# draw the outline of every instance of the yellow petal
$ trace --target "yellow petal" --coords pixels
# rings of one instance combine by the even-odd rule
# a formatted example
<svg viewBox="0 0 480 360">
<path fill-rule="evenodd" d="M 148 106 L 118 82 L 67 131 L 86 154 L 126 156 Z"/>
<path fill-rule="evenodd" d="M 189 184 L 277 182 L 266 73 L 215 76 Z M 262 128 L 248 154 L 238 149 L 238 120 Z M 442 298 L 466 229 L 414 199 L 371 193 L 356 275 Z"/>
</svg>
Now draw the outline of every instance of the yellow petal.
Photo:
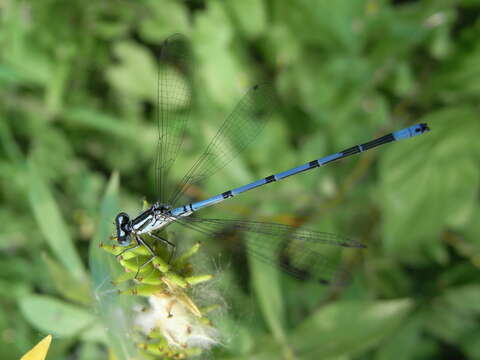
<svg viewBox="0 0 480 360">
<path fill-rule="evenodd" d="M 48 335 L 42 340 L 39 343 L 23 356 L 22 356 L 21 360 L 44 360 L 46 356 L 52 339 L 52 335 Z"/>
</svg>

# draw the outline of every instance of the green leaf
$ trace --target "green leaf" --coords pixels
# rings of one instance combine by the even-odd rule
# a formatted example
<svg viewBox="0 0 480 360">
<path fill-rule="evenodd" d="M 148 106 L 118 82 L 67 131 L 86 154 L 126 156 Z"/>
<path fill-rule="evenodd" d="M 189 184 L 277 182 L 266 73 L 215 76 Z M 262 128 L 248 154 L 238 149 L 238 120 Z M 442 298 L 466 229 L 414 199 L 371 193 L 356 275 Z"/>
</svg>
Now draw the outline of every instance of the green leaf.
<svg viewBox="0 0 480 360">
<path fill-rule="evenodd" d="M 63 51 L 59 51 L 60 56 L 57 56 L 56 66 L 54 68 L 54 72 L 49 80 L 45 102 L 48 111 L 53 114 L 57 113 L 61 108 L 63 106 L 62 102 L 65 95 L 65 89 L 67 85 L 67 78 L 71 70 L 71 59 L 74 55 L 72 49 L 63 49 Z"/>
<path fill-rule="evenodd" d="M 89 305 L 91 302 L 90 290 L 89 285 L 84 282 L 79 281 L 72 277 L 68 271 L 63 266 L 46 254 L 43 254 L 43 259 L 48 269 L 51 278 L 54 284 L 56 289 L 61 295 L 70 300 L 82 305 Z"/>
<path fill-rule="evenodd" d="M 64 134 L 55 127 L 43 121 L 38 121 L 30 131 L 33 133 L 39 132 L 35 137 L 34 145 L 29 154 L 29 161 L 35 164 L 37 170 L 45 181 L 52 181 L 62 179 L 62 175 L 66 176 L 68 167 L 72 164 L 74 157 L 72 146 Z"/>
<path fill-rule="evenodd" d="M 131 42 L 126 42 L 116 43 L 114 47 L 114 51 L 116 55 L 120 60 L 119 64 L 111 66 L 107 71 L 107 77 L 112 86 L 122 93 L 135 98 L 147 99 L 155 103 L 156 99 L 156 80 L 157 73 L 154 58 L 147 52 L 146 48 Z"/>
<path fill-rule="evenodd" d="M 448 342 L 457 342 L 465 336 L 478 328 L 478 324 L 477 319 L 480 314 L 480 303 L 478 300 L 480 296 L 480 286 L 475 284 L 468 285 L 451 288 L 443 292 L 443 294 L 435 298 L 427 312 L 425 324 L 427 329 L 433 334 Z"/>
<path fill-rule="evenodd" d="M 395 77 L 394 81 L 393 88 L 395 92 L 398 96 L 404 96 L 411 95 L 414 89 L 415 85 L 414 78 L 412 72 L 412 70 L 407 63 L 403 62 L 396 66 L 395 73 Z"/>
<path fill-rule="evenodd" d="M 477 41 L 480 31 L 471 29 L 470 42 L 465 41 L 457 46 L 457 48 L 454 52 L 452 57 L 448 58 L 437 71 L 433 73 L 433 79 L 427 84 L 427 89 L 431 97 L 439 98 L 447 103 L 464 103 L 469 100 L 477 103 L 479 99 L 480 89 L 480 68 L 477 66 L 480 61 L 480 46 Z"/>
<path fill-rule="evenodd" d="M 106 330 L 104 325 L 101 321 L 97 321 L 94 323 L 80 335 L 81 340 L 83 341 L 99 343 L 106 344 L 108 345 L 107 336 Z"/>
<path fill-rule="evenodd" d="M 42 179 L 33 162 L 29 160 L 28 167 L 29 187 L 28 192 L 30 204 L 35 218 L 41 232 L 57 258 L 72 275 L 78 281 L 86 281 L 86 275 L 84 267 L 78 254 L 74 246 L 73 241 L 49 187 Z"/>
<path fill-rule="evenodd" d="M 102 132 L 111 136 L 115 136 L 132 139 L 138 135 L 140 128 L 132 126 L 127 123 L 123 123 L 117 118 L 90 108 L 77 107 L 73 108 L 65 109 L 64 115 L 70 122 L 94 131 Z"/>
<path fill-rule="evenodd" d="M 252 81 L 249 84 L 249 79 L 241 78 L 242 73 L 237 59 L 230 49 L 233 34 L 226 11 L 219 1 L 215 1 L 210 3 L 207 11 L 203 12 L 197 16 L 196 21 L 197 21 L 195 30 L 192 34 L 192 43 L 199 63 L 198 72 L 200 80 L 203 85 L 203 91 L 207 91 L 211 98 L 213 104 L 230 107 L 239 99 L 243 91 L 256 83 Z"/>
<path fill-rule="evenodd" d="M 18 143 L 16 143 L 14 137 L 13 139 L 11 128 L 8 121 L 4 121 L 0 121 L 0 138 L 3 150 L 6 158 L 13 161 L 20 162 L 22 159 L 22 154 Z M 0 67 L 0 77 L 1 75 L 1 65 Z"/>
<path fill-rule="evenodd" d="M 251 272 L 253 286 L 264 317 L 272 332 L 277 341 L 281 343 L 285 343 L 284 317 L 285 311 L 281 291 L 278 270 L 273 266 L 261 261 L 254 257 L 250 256 L 249 261 Z M 249 241 L 247 246 L 253 249 L 259 245 Z M 260 252 L 265 255 L 266 251 L 263 250 Z M 272 252 L 272 259 L 274 259 L 274 255 Z"/>
<path fill-rule="evenodd" d="M 298 0 L 294 2 L 277 2 L 276 9 L 277 21 L 287 23 L 291 31 L 295 33 L 297 37 L 297 41 L 306 42 L 322 46 L 334 52 L 338 52 L 343 50 L 354 51 L 360 48 L 363 42 L 364 33 L 359 25 L 355 26 L 355 20 L 360 21 L 364 14 L 363 1 L 338 0 L 333 2 L 322 0 Z"/>
<path fill-rule="evenodd" d="M 190 27 L 188 16 L 189 14 L 185 11 L 186 4 L 172 0 L 165 0 L 161 2 L 153 0 L 147 1 L 148 10 L 148 17 L 142 20 L 139 27 L 140 33 L 145 40 L 152 42 L 158 42 L 162 41 L 173 33 L 187 33 Z"/>
<path fill-rule="evenodd" d="M 310 359 L 351 357 L 376 345 L 395 331 L 408 313 L 412 305 L 411 300 L 405 299 L 397 299 L 399 300 L 381 301 L 366 303 L 348 301 L 333 303 L 317 311 L 295 330 L 289 340 L 295 347 L 299 353 Z"/>
<path fill-rule="evenodd" d="M 267 17 L 266 10 L 266 5 L 264 2 L 255 0 L 244 0 L 240 1 L 227 1 L 223 4 L 229 9 L 233 16 L 235 21 L 239 28 L 247 37 L 252 38 L 260 35 L 265 30 Z"/>
<path fill-rule="evenodd" d="M 392 359 L 403 360 L 413 359 L 418 352 L 418 346 L 421 341 L 420 339 L 421 335 L 421 330 L 422 319 L 417 315 L 406 321 L 390 336 L 384 340 L 380 346 L 375 358 L 377 360 L 388 360 Z"/>
<path fill-rule="evenodd" d="M 79 350 L 78 355 L 78 360 L 101 360 L 105 359 L 105 354 L 99 346 L 93 342 L 83 342 Z"/>
<path fill-rule="evenodd" d="M 472 215 L 470 222 L 466 226 L 464 230 L 464 234 L 465 238 L 460 241 L 458 241 L 453 244 L 456 248 L 458 252 L 465 256 L 470 257 L 472 264 L 476 264 L 480 263 L 480 223 L 478 220 L 480 217 L 480 207 L 477 205 Z"/>
<path fill-rule="evenodd" d="M 106 277 L 110 276 L 110 270 L 109 261 L 105 261 L 111 258 L 106 252 L 99 250 L 100 244 L 103 242 L 107 241 L 111 233 L 111 225 L 112 221 L 118 212 L 118 208 L 117 201 L 118 197 L 119 177 L 117 172 L 112 174 L 103 199 L 101 203 L 99 222 L 96 234 L 90 245 L 89 254 L 89 261 L 93 280 L 93 284 L 95 291 L 98 291 L 97 287 L 102 286 Z"/>
<path fill-rule="evenodd" d="M 478 340 L 480 337 L 480 330 L 478 328 L 464 335 L 460 340 L 460 345 L 462 349 L 466 354 L 467 358 L 472 359 L 476 359 L 480 358 L 480 343 Z"/>
<path fill-rule="evenodd" d="M 464 226 L 469 220 L 477 203 L 476 196 L 480 175 L 477 169 L 480 144 L 477 139 L 480 128 L 476 112 L 468 108 L 450 108 L 432 114 L 422 119 L 430 125 L 433 131 L 420 137 L 408 140 L 390 147 L 384 153 L 380 166 L 381 205 L 383 209 L 383 232 L 385 249 L 389 255 L 410 263 L 424 262 L 430 259 L 439 262 L 447 262 L 445 250 L 439 239 L 441 232 L 449 226 L 454 227 Z"/>
<path fill-rule="evenodd" d="M 49 296 L 41 295 L 29 295 L 20 300 L 20 308 L 23 314 L 32 325 L 37 329 L 44 332 L 53 334 L 54 336 L 67 337 L 74 336 L 91 326 L 95 322 L 95 317 L 89 311 L 84 308 L 70 304 Z"/>
</svg>

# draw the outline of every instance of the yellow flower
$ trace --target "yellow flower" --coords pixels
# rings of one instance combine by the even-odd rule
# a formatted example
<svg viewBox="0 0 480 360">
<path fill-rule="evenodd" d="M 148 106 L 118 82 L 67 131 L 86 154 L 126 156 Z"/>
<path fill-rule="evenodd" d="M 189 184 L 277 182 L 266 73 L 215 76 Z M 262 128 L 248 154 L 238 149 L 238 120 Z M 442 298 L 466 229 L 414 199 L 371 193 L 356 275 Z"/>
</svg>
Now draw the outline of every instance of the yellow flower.
<svg viewBox="0 0 480 360">
<path fill-rule="evenodd" d="M 21 360 L 43 360 L 45 359 L 52 339 L 52 335 L 48 335 L 23 356 L 22 356 Z"/>
</svg>

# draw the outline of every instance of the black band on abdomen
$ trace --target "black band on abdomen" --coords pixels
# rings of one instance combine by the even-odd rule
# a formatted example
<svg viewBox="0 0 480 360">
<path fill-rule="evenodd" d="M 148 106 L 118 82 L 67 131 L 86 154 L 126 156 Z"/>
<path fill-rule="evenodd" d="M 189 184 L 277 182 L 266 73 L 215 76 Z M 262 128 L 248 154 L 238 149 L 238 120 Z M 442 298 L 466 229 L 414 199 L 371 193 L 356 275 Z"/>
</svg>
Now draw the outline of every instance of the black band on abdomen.
<svg viewBox="0 0 480 360">
<path fill-rule="evenodd" d="M 274 175 L 272 175 L 265 178 L 266 183 L 270 183 L 276 181 L 276 179 Z"/>
<path fill-rule="evenodd" d="M 362 151 L 364 151 L 380 145 L 394 141 L 395 141 L 393 134 L 392 135 L 391 133 L 384 136 L 366 143 L 361 145 Z"/>
<path fill-rule="evenodd" d="M 362 152 L 361 151 L 358 145 L 347 149 L 341 152 L 342 156 L 343 157 L 344 157 L 356 154 L 360 152 Z"/>
<path fill-rule="evenodd" d="M 228 191 L 223 193 L 222 194 L 223 198 L 226 199 L 232 197 L 233 197 L 232 191 Z"/>
</svg>

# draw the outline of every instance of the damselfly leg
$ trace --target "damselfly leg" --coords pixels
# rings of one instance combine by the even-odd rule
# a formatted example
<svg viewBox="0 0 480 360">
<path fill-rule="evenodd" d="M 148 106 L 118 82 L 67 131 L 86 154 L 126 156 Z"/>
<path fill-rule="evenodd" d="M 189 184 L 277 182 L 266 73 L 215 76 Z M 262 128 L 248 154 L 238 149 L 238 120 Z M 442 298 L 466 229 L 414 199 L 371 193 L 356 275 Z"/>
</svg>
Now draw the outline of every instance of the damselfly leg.
<svg viewBox="0 0 480 360">
<path fill-rule="evenodd" d="M 139 274 L 142 269 L 154 260 L 157 255 L 149 244 L 141 238 L 141 236 L 136 235 L 135 238 L 137 242 L 140 246 L 144 246 L 147 249 L 151 256 L 149 259 L 138 267 L 136 274 L 134 278 L 137 279 Z"/>
<path fill-rule="evenodd" d="M 138 244 L 132 247 L 127 248 L 123 250 L 118 254 L 116 256 L 117 260 L 121 260 L 124 254 L 128 252 L 139 248 L 141 246 Z"/>
<path fill-rule="evenodd" d="M 168 263 L 170 263 L 174 257 L 175 255 L 176 249 L 176 245 L 166 239 L 156 235 L 152 233 L 148 233 L 148 235 L 154 239 L 163 243 L 169 247 L 171 247 L 171 249 L 169 258 Z"/>
</svg>

